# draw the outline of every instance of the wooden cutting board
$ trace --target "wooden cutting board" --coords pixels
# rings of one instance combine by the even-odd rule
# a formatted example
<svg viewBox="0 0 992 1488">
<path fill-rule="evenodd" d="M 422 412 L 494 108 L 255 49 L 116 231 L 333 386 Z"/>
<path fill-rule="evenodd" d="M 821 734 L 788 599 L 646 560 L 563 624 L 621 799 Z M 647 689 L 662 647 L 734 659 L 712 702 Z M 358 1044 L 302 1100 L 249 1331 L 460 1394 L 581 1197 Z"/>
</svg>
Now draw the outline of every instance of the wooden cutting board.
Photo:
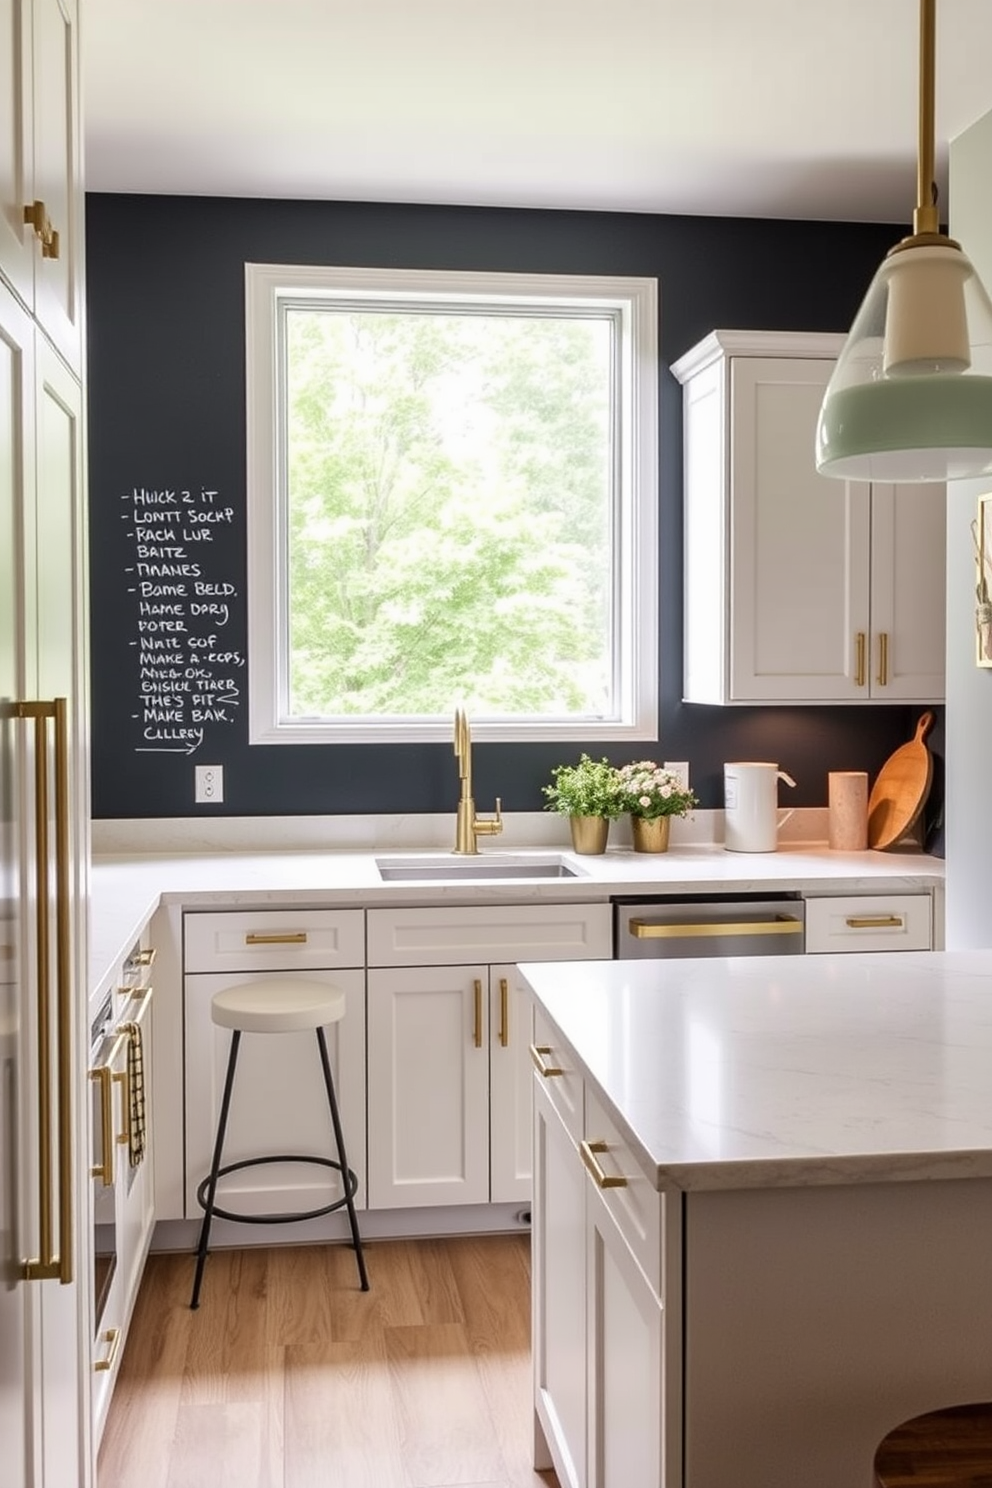
<svg viewBox="0 0 992 1488">
<path fill-rule="evenodd" d="M 868 847 L 878 849 L 888 848 L 898 843 L 916 823 L 929 795 L 933 771 L 931 754 L 923 742 L 934 721 L 934 714 L 928 710 L 919 718 L 913 740 L 899 747 L 884 764 L 873 786 L 868 804 Z"/>
</svg>

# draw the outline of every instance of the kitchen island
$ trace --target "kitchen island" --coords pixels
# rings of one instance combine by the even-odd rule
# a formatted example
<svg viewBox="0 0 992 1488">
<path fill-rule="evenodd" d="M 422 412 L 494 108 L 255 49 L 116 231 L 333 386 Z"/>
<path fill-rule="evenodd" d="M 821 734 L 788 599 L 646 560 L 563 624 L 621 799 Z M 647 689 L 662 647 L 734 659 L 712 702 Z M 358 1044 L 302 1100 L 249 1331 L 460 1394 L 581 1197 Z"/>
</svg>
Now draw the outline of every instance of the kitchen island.
<svg viewBox="0 0 992 1488">
<path fill-rule="evenodd" d="M 871 1488 L 874 1447 L 898 1421 L 945 1404 L 992 1398 L 992 953 L 950 953 L 523 965 L 535 1002 L 534 1348 L 538 1466 L 552 1461 L 564 1488 L 677 1488 Z"/>
</svg>

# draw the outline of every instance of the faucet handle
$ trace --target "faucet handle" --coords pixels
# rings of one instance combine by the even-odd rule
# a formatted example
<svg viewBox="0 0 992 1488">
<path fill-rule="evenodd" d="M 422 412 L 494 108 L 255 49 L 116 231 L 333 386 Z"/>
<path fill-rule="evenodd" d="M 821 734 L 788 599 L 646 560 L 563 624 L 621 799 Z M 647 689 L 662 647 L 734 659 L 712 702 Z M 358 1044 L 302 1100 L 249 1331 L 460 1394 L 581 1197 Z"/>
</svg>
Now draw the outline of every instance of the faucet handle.
<svg viewBox="0 0 992 1488">
<path fill-rule="evenodd" d="M 502 832 L 503 824 L 501 809 L 501 798 L 496 797 L 495 814 L 493 818 L 485 819 L 476 817 L 473 823 L 473 829 L 476 835 L 497 835 Z"/>
</svg>

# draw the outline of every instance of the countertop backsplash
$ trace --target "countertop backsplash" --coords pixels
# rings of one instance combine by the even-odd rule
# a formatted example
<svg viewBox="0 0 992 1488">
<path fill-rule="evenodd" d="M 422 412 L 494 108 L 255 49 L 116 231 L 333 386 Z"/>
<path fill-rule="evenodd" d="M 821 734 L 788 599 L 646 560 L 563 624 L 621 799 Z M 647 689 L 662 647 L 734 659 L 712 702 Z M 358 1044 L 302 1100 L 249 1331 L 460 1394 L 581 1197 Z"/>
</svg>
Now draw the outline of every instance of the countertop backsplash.
<svg viewBox="0 0 992 1488">
<path fill-rule="evenodd" d="M 208 817 L 93 820 L 92 847 L 94 855 L 236 851 L 253 852 L 454 848 L 455 810 L 446 813 L 424 814 L 282 817 Z M 549 812 L 505 813 L 503 834 L 486 842 L 480 851 L 495 852 L 526 848 L 570 848 L 568 819 Z M 699 810 L 672 821 L 672 846 L 723 843 L 723 810 Z M 827 843 L 827 807 L 796 808 L 778 833 L 781 843 Z M 609 842 L 613 847 L 631 847 L 630 820 L 622 819 L 611 824 Z"/>
</svg>

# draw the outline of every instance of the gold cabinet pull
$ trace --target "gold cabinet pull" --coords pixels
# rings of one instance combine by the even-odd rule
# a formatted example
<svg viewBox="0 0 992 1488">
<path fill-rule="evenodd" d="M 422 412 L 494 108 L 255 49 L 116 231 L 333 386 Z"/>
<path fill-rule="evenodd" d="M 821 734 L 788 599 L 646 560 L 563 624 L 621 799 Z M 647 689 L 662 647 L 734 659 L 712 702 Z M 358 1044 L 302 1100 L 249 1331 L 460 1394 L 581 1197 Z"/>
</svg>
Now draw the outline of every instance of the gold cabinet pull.
<svg viewBox="0 0 992 1488">
<path fill-rule="evenodd" d="M 131 967 L 139 967 L 144 968 L 153 966 L 157 953 L 157 948 L 148 947 L 141 949 L 128 958 L 128 965 Z"/>
<path fill-rule="evenodd" d="M 100 1334 L 100 1342 L 108 1345 L 106 1354 L 94 1363 L 93 1368 L 97 1373 L 112 1370 L 120 1346 L 122 1331 L 118 1328 L 111 1328 Z"/>
<path fill-rule="evenodd" d="M 803 934 L 803 922 L 786 916 L 772 921 L 692 923 L 660 923 L 634 918 L 629 920 L 628 928 L 632 937 L 642 939 L 676 939 L 692 937 L 716 937 Z"/>
<path fill-rule="evenodd" d="M 507 978 L 499 978 L 500 1000 L 500 1017 L 499 1042 L 502 1047 L 507 1047 L 509 1042 L 509 991 Z"/>
<path fill-rule="evenodd" d="M 301 931 L 264 934 L 266 933 L 248 932 L 245 936 L 245 944 L 249 946 L 256 945 L 307 944 L 307 932 Z"/>
<path fill-rule="evenodd" d="M 866 686 L 866 657 L 867 649 L 865 632 L 859 631 L 856 635 L 856 662 L 855 685 L 859 687 Z"/>
<path fill-rule="evenodd" d="M 44 201 L 37 199 L 23 208 L 23 222 L 32 227 L 35 237 L 41 242 L 43 257 L 58 259 L 60 248 L 59 233 L 53 227 L 48 215 Z"/>
<path fill-rule="evenodd" d="M 879 666 L 877 678 L 878 686 L 888 686 L 888 634 L 882 631 L 879 635 Z"/>
<path fill-rule="evenodd" d="M 898 915 L 879 915 L 877 916 L 855 916 L 847 917 L 846 924 L 850 929 L 896 928 L 902 928 L 904 924 L 904 918 Z"/>
<path fill-rule="evenodd" d="M 480 979 L 474 979 L 473 983 L 474 997 L 474 1045 L 477 1049 L 482 1047 L 482 983 Z"/>
<path fill-rule="evenodd" d="M 544 1056 L 552 1055 L 554 1051 L 550 1046 L 536 1046 L 532 1044 L 530 1048 L 531 1059 L 540 1075 L 545 1078 L 555 1077 L 564 1075 L 565 1071 L 562 1067 L 544 1063 Z"/>
<path fill-rule="evenodd" d="M 25 1259 L 22 1269 L 25 1280 L 57 1279 L 63 1285 L 73 1281 L 73 1254 L 71 1061 L 72 993 L 70 933 L 70 859 L 68 711 L 65 697 L 45 701 L 15 702 L 10 706 L 13 717 L 34 722 L 37 981 L 39 1256 Z M 49 837 L 49 720 L 53 723 L 55 929 L 54 1008 L 53 1004 L 50 926 L 51 872 Z M 58 1249 L 55 1244 L 53 1189 L 53 1139 L 58 1150 Z M 55 1036 L 55 1118 L 53 1123 L 52 1030 Z"/>
<path fill-rule="evenodd" d="M 580 1152 L 583 1163 L 600 1189 L 622 1188 L 628 1186 L 628 1179 L 621 1175 L 607 1175 L 598 1160 L 597 1154 L 605 1153 L 610 1149 L 606 1141 L 589 1141 L 583 1140 L 580 1144 Z"/>
<path fill-rule="evenodd" d="M 122 1122 L 121 1129 L 116 1138 L 117 1144 L 130 1148 L 131 1138 L 131 1085 L 129 1069 L 126 1064 L 124 1069 L 120 1071 L 114 1071 L 112 1075 L 113 1082 L 121 1086 L 121 1106 Z"/>
<path fill-rule="evenodd" d="M 99 1177 L 104 1187 L 112 1186 L 114 1179 L 114 1162 L 111 1070 L 107 1064 L 89 1071 L 90 1080 L 100 1084 L 100 1113 L 102 1162 L 90 1168 L 91 1177 Z"/>
</svg>

